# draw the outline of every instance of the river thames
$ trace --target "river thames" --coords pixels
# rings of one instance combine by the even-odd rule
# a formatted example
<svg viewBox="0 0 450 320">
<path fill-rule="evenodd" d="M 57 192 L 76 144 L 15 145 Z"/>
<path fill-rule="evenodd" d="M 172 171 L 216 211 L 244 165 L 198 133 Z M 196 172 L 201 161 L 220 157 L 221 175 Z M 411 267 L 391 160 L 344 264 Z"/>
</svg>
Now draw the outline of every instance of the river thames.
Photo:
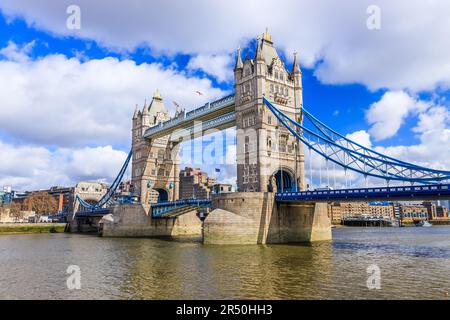
<svg viewBox="0 0 450 320">
<path fill-rule="evenodd" d="M 292 245 L 205 246 L 195 241 L 171 241 L 151 239 L 111 239 L 92 236 L 68 234 L 12 235 L 0 235 L 0 299 L 449 299 L 450 283 L 450 227 L 435 227 L 429 228 L 346 228 L 333 230 L 333 241 L 310 246 Z M 78 265 L 81 271 L 81 290 L 68 290 L 66 282 L 68 277 L 67 268 L 71 265 Z M 367 268 L 372 265 L 377 265 L 381 272 L 380 283 L 382 288 L 369 290 L 367 286 L 368 273 Z"/>
</svg>

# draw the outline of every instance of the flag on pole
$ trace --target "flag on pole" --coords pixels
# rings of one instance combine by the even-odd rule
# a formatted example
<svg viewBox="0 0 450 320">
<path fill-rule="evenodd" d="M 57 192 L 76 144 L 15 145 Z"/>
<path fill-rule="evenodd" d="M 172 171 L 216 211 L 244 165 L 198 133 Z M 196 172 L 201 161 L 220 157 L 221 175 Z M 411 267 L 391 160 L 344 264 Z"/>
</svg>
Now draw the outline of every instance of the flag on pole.
<svg viewBox="0 0 450 320">
<path fill-rule="evenodd" d="M 222 172 L 221 171 L 219 168 L 215 168 L 215 172 L 218 173 Z"/>
</svg>

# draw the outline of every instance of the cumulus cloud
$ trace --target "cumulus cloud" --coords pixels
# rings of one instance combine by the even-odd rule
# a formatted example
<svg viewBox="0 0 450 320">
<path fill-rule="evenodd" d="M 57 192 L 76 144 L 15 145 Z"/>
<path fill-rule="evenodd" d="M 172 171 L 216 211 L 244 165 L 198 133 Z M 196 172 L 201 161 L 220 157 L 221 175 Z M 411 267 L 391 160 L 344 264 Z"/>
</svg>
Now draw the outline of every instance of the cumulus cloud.
<svg viewBox="0 0 450 320">
<path fill-rule="evenodd" d="M 42 147 L 27 145 L 17 145 L 6 143 L 0 140 L 0 157 L 2 160 L 2 166 L 0 166 L 0 185 L 8 185 L 13 186 L 15 190 L 27 190 L 47 188 L 51 186 L 62 185 L 66 185 L 70 186 L 82 180 L 89 181 L 111 181 L 120 169 L 126 157 L 126 153 L 118 150 L 115 150 L 110 146 L 90 148 L 69 149 L 65 148 L 58 148 L 52 151 Z"/>
<path fill-rule="evenodd" d="M 360 130 L 346 135 L 346 138 L 351 140 L 365 147 L 370 148 L 372 147 L 372 144 L 370 135 L 367 131 L 363 130 Z"/>
<path fill-rule="evenodd" d="M 223 55 L 198 55 L 192 58 L 189 62 L 187 66 L 187 70 L 201 70 L 209 75 L 214 77 L 220 82 L 224 82 L 229 81 L 233 79 L 232 64 L 233 59 L 230 55 L 227 54 Z"/>
<path fill-rule="evenodd" d="M 372 104 L 366 113 L 367 120 L 371 126 L 369 131 L 377 142 L 394 136 L 398 131 L 404 122 L 407 116 L 411 114 L 421 112 L 427 109 L 428 105 L 426 102 L 420 101 L 411 96 L 407 93 L 402 91 L 397 91 L 393 92 L 386 92 L 380 100 Z"/>
<path fill-rule="evenodd" d="M 30 42 L 24 45 L 19 47 L 17 44 L 12 41 L 9 41 L 7 47 L 0 49 L 0 56 L 2 56 L 8 60 L 18 62 L 25 62 L 29 60 L 29 54 L 33 48 L 35 44 L 35 41 Z"/>
<path fill-rule="evenodd" d="M 438 105 L 434 105 L 426 111 L 420 114 L 418 124 L 412 129 L 418 136 L 420 143 L 407 146 L 401 146 L 378 147 L 377 151 L 383 152 L 391 156 L 427 167 L 450 171 L 450 141 L 450 111 L 446 107 Z"/>
<path fill-rule="evenodd" d="M 210 80 L 187 76 L 170 68 L 165 68 L 159 64 L 137 64 L 133 61 L 110 58 L 99 59 L 82 62 L 75 58 L 69 59 L 62 55 L 50 55 L 34 61 L 26 59 L 0 60 L 0 102 L 0 131 L 22 142 L 63 147 L 93 145 L 128 145 L 130 140 L 131 118 L 137 102 L 141 109 L 145 98 L 151 99 L 154 91 L 159 88 L 167 106 L 172 112 L 173 107 L 170 101 L 175 100 L 188 110 L 226 94 L 219 89 L 213 88 Z M 195 94 L 196 89 L 204 93 L 201 97 Z M 15 46 L 11 44 L 7 48 Z"/>
<path fill-rule="evenodd" d="M 363 83 L 372 89 L 385 88 L 396 90 L 407 88 L 414 91 L 431 90 L 437 87 L 450 88 L 450 29 L 448 25 L 448 14 L 450 3 L 446 1 L 427 2 L 416 0 L 406 2 L 381 0 L 376 3 L 381 9 L 381 29 L 376 31 L 367 29 L 366 22 L 369 17 L 366 10 L 374 2 L 367 0 L 322 1 L 302 0 L 287 0 L 275 2 L 268 0 L 249 0 L 244 2 L 235 0 L 208 1 L 194 0 L 189 2 L 176 0 L 150 1 L 129 0 L 126 4 L 120 0 L 76 1 L 82 12 L 82 30 L 70 30 L 66 28 L 66 8 L 73 2 L 69 0 L 2 0 L 0 6 L 9 19 L 22 16 L 29 25 L 63 36 L 69 35 L 86 39 L 93 39 L 102 45 L 117 50 L 133 51 L 137 46 L 149 46 L 154 53 L 172 54 L 179 52 L 195 55 L 212 56 L 234 51 L 237 45 L 244 45 L 249 39 L 253 39 L 268 26 L 278 46 L 290 57 L 294 50 L 299 50 L 303 65 L 309 67 L 316 66 L 316 74 L 324 83 Z"/>
</svg>

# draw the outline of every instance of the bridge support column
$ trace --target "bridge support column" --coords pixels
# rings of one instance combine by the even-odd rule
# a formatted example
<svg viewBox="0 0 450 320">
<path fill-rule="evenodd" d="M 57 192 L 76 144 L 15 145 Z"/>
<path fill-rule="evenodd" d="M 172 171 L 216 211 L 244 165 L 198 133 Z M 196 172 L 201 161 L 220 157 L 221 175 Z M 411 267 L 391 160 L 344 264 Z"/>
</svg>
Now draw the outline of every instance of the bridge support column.
<svg viewBox="0 0 450 320">
<path fill-rule="evenodd" d="M 327 203 L 290 203 L 276 204 L 273 193 L 256 192 L 252 193 L 245 193 L 234 193 L 217 195 L 213 199 L 212 211 L 205 220 L 203 230 L 203 240 L 205 244 L 256 244 L 310 242 L 331 240 L 331 224 L 327 214 Z"/>
<path fill-rule="evenodd" d="M 150 206 L 146 205 L 120 205 L 112 207 L 112 221 L 104 221 L 102 233 L 104 237 L 179 237 L 183 236 L 192 237 L 201 237 L 201 232 L 202 222 L 197 216 L 197 212 L 195 209 L 191 211 L 172 219 L 164 219 L 152 218 L 150 211 Z"/>
</svg>

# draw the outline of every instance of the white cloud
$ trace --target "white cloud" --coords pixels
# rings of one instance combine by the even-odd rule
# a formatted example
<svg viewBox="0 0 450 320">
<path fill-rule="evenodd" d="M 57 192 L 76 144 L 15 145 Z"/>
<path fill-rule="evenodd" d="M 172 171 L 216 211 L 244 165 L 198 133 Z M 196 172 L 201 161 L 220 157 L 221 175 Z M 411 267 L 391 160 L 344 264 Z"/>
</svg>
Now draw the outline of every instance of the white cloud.
<svg viewBox="0 0 450 320">
<path fill-rule="evenodd" d="M 233 60 L 230 55 L 225 54 L 223 55 L 198 55 L 192 58 L 189 62 L 187 66 L 187 70 L 202 70 L 209 75 L 214 77 L 220 82 L 224 82 L 232 80 L 233 78 L 232 64 Z"/>
<path fill-rule="evenodd" d="M 93 39 L 106 47 L 132 51 L 136 46 L 147 45 L 156 53 L 173 53 L 180 52 L 196 55 L 214 55 L 234 52 L 234 48 L 253 38 L 268 26 L 278 46 L 290 56 L 294 50 L 299 50 L 302 64 L 311 67 L 320 62 L 316 70 L 317 76 L 325 83 L 363 83 L 372 89 L 385 88 L 396 90 L 407 88 L 414 91 L 431 90 L 439 86 L 445 88 L 450 88 L 450 29 L 448 23 L 449 1 L 426 2 L 419 0 L 405 2 L 381 0 L 376 3 L 381 9 L 381 30 L 372 31 L 366 27 L 368 15 L 365 9 L 374 2 L 367 0 L 322 1 L 302 0 L 289 0 L 274 2 L 270 0 L 249 0 L 244 2 L 235 0 L 208 1 L 194 0 L 189 2 L 176 0 L 150 1 L 129 0 L 126 4 L 120 0 L 76 1 L 82 12 L 82 30 L 70 30 L 66 28 L 66 9 L 72 0 L 3 0 L 0 6 L 9 19 L 13 17 L 24 17 L 29 24 L 59 35 L 70 35 L 87 39 Z"/>
<path fill-rule="evenodd" d="M 0 166 L 0 185 L 8 185 L 13 186 L 15 190 L 32 190 L 46 188 L 51 186 L 62 185 L 72 186 L 77 182 L 81 180 L 92 181 L 112 181 L 119 171 L 126 157 L 126 153 L 121 151 L 115 150 L 110 146 L 90 148 L 73 149 L 59 148 L 52 151 L 45 148 L 27 145 L 18 146 L 0 141 L 0 157 L 2 160 L 2 166 Z"/>
<path fill-rule="evenodd" d="M 166 108 L 173 109 L 171 101 L 175 100 L 188 110 L 202 105 L 206 102 L 224 96 L 225 92 L 212 87 L 210 80 L 187 76 L 172 69 L 158 64 L 137 64 L 129 60 L 120 61 L 114 58 L 107 58 L 82 62 L 75 58 L 69 59 L 62 55 L 50 55 L 35 61 L 25 59 L 0 61 L 0 119 L 0 131 L 22 142 L 64 147 L 71 146 L 102 145 L 128 145 L 130 140 L 131 118 L 137 102 L 142 107 L 145 97 L 150 100 L 155 90 L 159 88 L 165 100 Z M 204 93 L 201 97 L 195 94 L 196 89 Z"/>
<path fill-rule="evenodd" d="M 418 136 L 420 143 L 408 146 L 392 146 L 384 148 L 378 146 L 377 150 L 399 159 L 424 166 L 442 170 L 446 170 L 450 171 L 450 140 L 450 111 L 445 106 L 433 106 L 426 111 L 420 114 L 418 123 L 413 130 Z"/>
<path fill-rule="evenodd" d="M 394 136 L 400 128 L 408 115 L 426 110 L 428 104 L 422 101 L 419 101 L 403 91 L 396 91 L 394 92 L 386 92 L 380 100 L 371 105 L 366 114 L 367 121 L 372 126 L 369 131 L 374 137 L 375 141 L 379 141 Z"/>
<path fill-rule="evenodd" d="M 364 130 L 360 130 L 346 135 L 346 138 L 351 140 L 365 147 L 370 148 L 372 147 L 372 143 L 370 138 L 370 134 Z"/>
<path fill-rule="evenodd" d="M 33 48 L 35 44 L 35 41 L 33 41 L 24 45 L 20 47 L 15 43 L 11 41 L 9 41 L 7 47 L 0 49 L 0 56 L 2 56 L 8 60 L 18 62 L 25 62 L 29 60 L 29 54 Z"/>
</svg>

